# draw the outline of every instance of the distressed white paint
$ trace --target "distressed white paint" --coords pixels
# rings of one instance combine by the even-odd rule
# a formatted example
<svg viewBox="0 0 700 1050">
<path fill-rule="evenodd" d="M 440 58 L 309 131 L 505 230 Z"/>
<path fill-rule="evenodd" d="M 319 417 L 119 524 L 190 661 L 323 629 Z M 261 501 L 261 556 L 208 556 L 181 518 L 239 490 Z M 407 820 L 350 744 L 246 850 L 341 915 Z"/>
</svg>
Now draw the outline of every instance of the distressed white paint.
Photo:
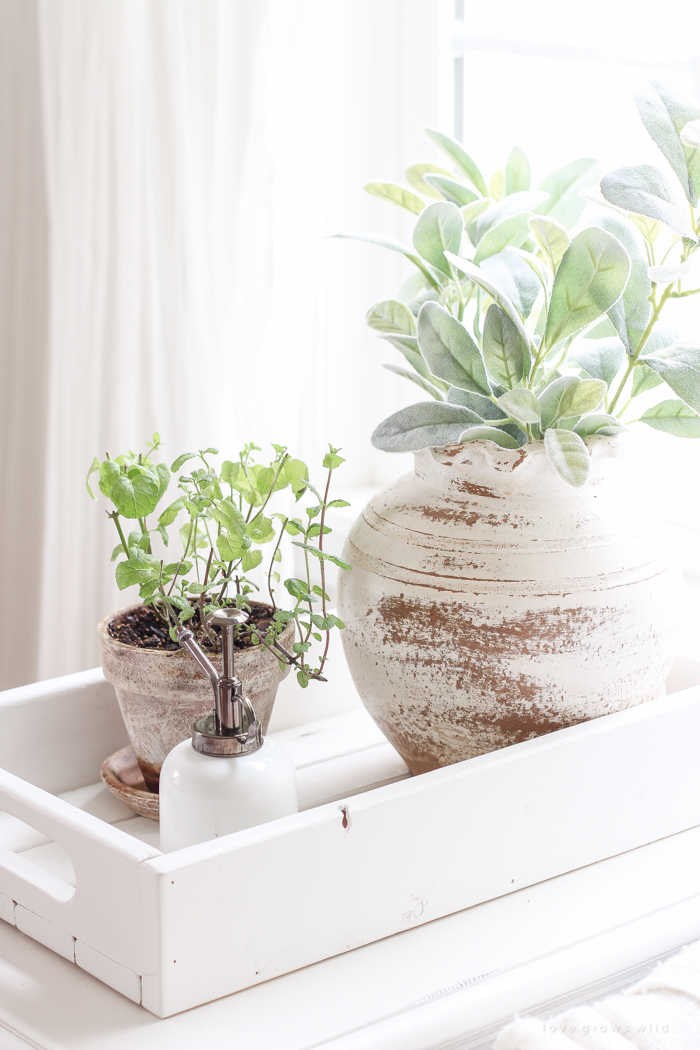
<svg viewBox="0 0 700 1050">
<path fill-rule="evenodd" d="M 15 904 L 13 900 L 5 894 L 0 894 L 0 919 L 12 925 L 15 925 Z"/>
<path fill-rule="evenodd" d="M 502 450 L 491 442 L 474 442 L 416 453 L 415 469 L 372 499 L 352 528 L 343 555 L 354 568 L 339 577 L 339 612 L 347 628 L 341 633 L 348 663 L 365 706 L 413 772 L 423 772 L 656 698 L 662 693 L 671 658 L 669 643 L 678 578 L 652 527 L 643 474 L 644 465 L 630 436 L 590 439 L 591 477 L 584 488 L 571 489 L 555 473 L 540 441 L 518 450 Z"/>
<path fill-rule="evenodd" d="M 0 806 L 65 848 L 76 872 L 75 889 L 55 873 L 40 870 L 7 847 L 0 851 L 0 893 L 19 904 L 15 911 L 29 933 L 32 912 L 43 944 L 51 933 L 67 946 L 71 937 L 108 959 L 105 964 L 87 949 L 82 957 L 113 987 L 135 988 L 135 980 L 119 967 L 142 979 L 144 1007 L 163 1017 L 423 923 L 700 824 L 700 686 L 463 763 L 308 809 L 303 813 L 167 855 L 129 835 L 130 819 L 113 826 L 6 773 L 0 774 Z M 301 773 L 326 765 L 319 797 L 329 797 L 332 763 L 339 762 L 345 779 L 353 753 L 360 759 L 383 747 L 365 713 L 358 713 L 281 734 Z M 252 888 L 261 907 L 243 907 L 235 886 Z M 71 794 L 76 803 L 99 808 L 92 788 Z M 32 703 L 24 704 L 27 724 L 32 724 Z M 0 740 L 4 709 L 0 695 Z"/>
<path fill-rule="evenodd" d="M 137 1003 L 141 1002 L 141 977 L 133 971 L 117 963 L 80 940 L 75 940 L 75 963 L 81 968 L 126 997 Z"/>
<path fill-rule="evenodd" d="M 15 907 L 15 924 L 18 929 L 72 963 L 76 960 L 74 949 L 75 938 L 59 926 L 40 915 L 18 904 Z"/>
</svg>

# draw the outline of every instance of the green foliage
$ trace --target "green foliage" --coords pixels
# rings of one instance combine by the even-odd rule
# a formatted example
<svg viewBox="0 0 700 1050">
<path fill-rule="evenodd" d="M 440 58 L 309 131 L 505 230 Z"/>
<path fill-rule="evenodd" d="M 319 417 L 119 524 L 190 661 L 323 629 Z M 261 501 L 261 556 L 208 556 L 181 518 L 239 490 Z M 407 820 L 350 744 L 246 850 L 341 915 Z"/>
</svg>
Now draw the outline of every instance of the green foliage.
<svg viewBox="0 0 700 1050">
<path fill-rule="evenodd" d="M 509 152 L 505 165 L 488 180 L 461 144 L 433 129 L 426 134 L 443 153 L 448 167 L 414 163 L 405 174 L 415 194 L 394 184 L 370 184 L 369 191 L 416 213 L 412 251 L 390 238 L 369 235 L 362 238 L 403 254 L 416 270 L 394 298 L 372 306 L 366 319 L 384 341 L 401 352 L 404 362 L 385 366 L 418 386 L 430 398 L 395 413 L 376 428 L 372 443 L 385 451 L 402 452 L 472 440 L 491 440 L 505 449 L 542 439 L 557 474 L 572 487 L 584 484 L 588 473 L 587 441 L 621 433 L 634 398 L 646 398 L 640 418 L 646 425 L 680 436 L 700 437 L 700 345 L 667 336 L 657 321 L 669 301 L 700 292 L 696 286 L 684 289 L 681 282 L 690 276 L 700 236 L 700 217 L 695 209 L 700 191 L 700 107 L 655 84 L 636 97 L 642 121 L 673 170 L 677 183 L 651 164 L 623 167 L 604 176 L 597 190 L 600 168 L 590 157 L 569 162 L 541 180 L 533 191 L 528 156 L 517 146 Z M 594 201 L 600 212 L 572 234 L 589 200 Z"/>
<path fill-rule="evenodd" d="M 620 243 L 615 237 L 595 227 L 584 230 L 574 238 L 563 256 L 554 278 L 547 317 L 544 339 L 544 346 L 549 350 L 562 340 L 572 336 L 598 319 L 617 302 L 627 283 L 630 267 L 629 257 Z"/>
<path fill-rule="evenodd" d="M 328 611 L 325 575 L 328 562 L 345 571 L 351 566 L 324 549 L 324 537 L 332 531 L 325 523 L 328 508 L 349 506 L 345 500 L 328 498 L 333 474 L 345 461 L 331 445 L 323 459 L 324 481 L 323 496 L 310 482 L 306 463 L 289 455 L 285 446 L 273 445 L 274 458 L 259 462 L 255 455 L 261 451 L 254 443 L 246 444 L 235 460 L 225 459 L 217 469 L 210 460 L 219 450 L 210 448 L 178 456 L 171 465 L 153 461 L 161 443 L 156 433 L 146 453 L 129 453 L 92 462 L 87 477 L 88 494 L 95 500 L 89 477 L 98 472 L 100 492 L 112 503 L 108 515 L 115 524 L 119 539 L 111 560 L 119 559 L 114 574 L 120 590 L 138 585 L 140 597 L 151 606 L 176 642 L 175 627 L 199 615 L 199 621 L 191 626 L 201 642 L 209 632 L 205 617 L 217 609 L 232 604 L 243 608 L 264 579 L 273 611 L 272 624 L 262 639 L 253 626 L 241 627 L 251 644 L 265 645 L 284 664 L 294 665 L 306 685 L 312 680 L 325 681 L 323 673 L 328 651 L 329 631 L 345 626 Z M 275 594 L 280 577 L 273 566 L 281 560 L 281 542 L 286 535 L 298 536 L 297 546 L 303 547 L 306 579 L 287 578 L 282 585 L 295 602 L 291 609 L 277 609 Z M 314 504 L 305 508 L 307 521 L 272 509 L 274 497 L 285 489 L 297 505 L 308 493 Z M 167 561 L 152 549 L 157 541 L 169 548 L 171 526 L 183 545 L 180 556 L 169 554 Z M 289 622 L 295 622 L 297 638 L 291 653 L 280 647 L 279 637 Z M 171 503 L 165 499 L 173 470 L 180 493 Z M 319 661 L 311 654 L 311 638 L 321 642 L 325 631 L 326 643 Z M 139 529 L 125 534 L 121 523 L 126 519 L 138 520 Z M 267 547 L 269 568 L 260 576 L 250 575 L 264 560 Z M 322 584 L 312 583 L 312 568 L 316 564 Z M 164 505 L 154 525 L 147 519 L 157 512 L 162 499 Z M 178 474 L 187 463 L 192 468 L 188 474 Z M 321 613 L 313 613 L 313 604 L 320 601 Z"/>
<path fill-rule="evenodd" d="M 605 198 L 612 204 L 627 211 L 641 214 L 664 224 L 682 236 L 694 240 L 695 232 L 686 215 L 686 206 L 682 196 L 675 185 L 669 182 L 663 172 L 654 166 L 645 164 L 632 167 L 621 167 L 605 176 L 601 181 L 601 190 Z"/>
</svg>

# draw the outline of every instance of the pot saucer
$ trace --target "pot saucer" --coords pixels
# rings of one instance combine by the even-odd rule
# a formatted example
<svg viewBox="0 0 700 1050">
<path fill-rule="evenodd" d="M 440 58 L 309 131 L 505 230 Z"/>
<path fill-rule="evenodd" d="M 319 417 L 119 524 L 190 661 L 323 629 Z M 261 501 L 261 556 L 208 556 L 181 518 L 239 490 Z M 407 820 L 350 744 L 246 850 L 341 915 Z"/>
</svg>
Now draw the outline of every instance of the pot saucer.
<svg viewBox="0 0 700 1050">
<path fill-rule="evenodd" d="M 155 820 L 159 820 L 159 795 L 147 789 L 133 749 L 130 745 L 107 757 L 101 767 L 101 777 L 108 789 L 132 810 L 141 816 Z"/>
</svg>

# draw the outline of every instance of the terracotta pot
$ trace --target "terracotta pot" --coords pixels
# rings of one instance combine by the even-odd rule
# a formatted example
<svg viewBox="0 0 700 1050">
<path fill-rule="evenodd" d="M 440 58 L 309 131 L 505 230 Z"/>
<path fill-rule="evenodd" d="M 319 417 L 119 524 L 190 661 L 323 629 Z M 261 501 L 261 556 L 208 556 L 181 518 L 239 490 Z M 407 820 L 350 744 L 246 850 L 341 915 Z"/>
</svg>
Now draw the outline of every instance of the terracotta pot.
<svg viewBox="0 0 700 1050">
<path fill-rule="evenodd" d="M 119 614 L 114 613 L 97 625 L 104 676 L 114 686 L 124 721 L 147 786 L 152 791 L 157 791 L 161 765 L 170 750 L 190 735 L 193 722 L 212 711 L 213 691 L 209 680 L 186 650 L 161 651 L 126 645 L 109 635 L 108 624 Z M 235 669 L 263 727 L 263 733 L 267 730 L 278 686 L 290 669 L 282 671 L 276 658 L 261 645 L 236 653 Z M 289 624 L 279 640 L 285 648 L 290 648 L 294 640 L 294 624 Z M 210 658 L 221 672 L 221 653 Z M 119 612 L 124 613 L 139 606 L 135 605 Z"/>
<path fill-rule="evenodd" d="M 671 657 L 669 640 L 679 577 L 657 545 L 645 500 L 644 463 L 630 434 L 587 439 L 593 467 L 586 487 L 570 489 L 555 475 L 540 441 L 510 452 L 485 441 L 417 452 L 414 473 L 404 476 L 371 500 L 351 530 L 343 555 L 354 571 L 340 574 L 339 613 L 347 627 L 341 634 L 354 682 L 370 714 L 415 774 L 443 766 L 661 696 Z"/>
</svg>

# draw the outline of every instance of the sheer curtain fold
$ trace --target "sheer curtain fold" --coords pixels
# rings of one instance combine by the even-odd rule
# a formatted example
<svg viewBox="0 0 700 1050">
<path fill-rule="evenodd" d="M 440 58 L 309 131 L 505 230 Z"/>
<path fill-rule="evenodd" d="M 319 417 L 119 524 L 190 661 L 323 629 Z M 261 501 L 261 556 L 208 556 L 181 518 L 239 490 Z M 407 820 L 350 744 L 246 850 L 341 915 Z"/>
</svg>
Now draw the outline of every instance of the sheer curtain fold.
<svg viewBox="0 0 700 1050">
<path fill-rule="evenodd" d="M 30 630 L 8 614 L 5 583 L 2 685 L 9 686 L 97 664 L 95 622 L 133 596 L 117 592 L 108 558 L 115 541 L 103 511 L 87 497 L 83 479 L 93 456 L 141 446 L 156 429 L 166 439 L 166 458 L 210 443 L 233 455 L 244 440 L 284 442 L 303 457 L 318 458 L 327 440 L 346 449 L 345 484 L 371 484 L 400 469 L 372 451 L 368 436 L 380 418 L 411 398 L 394 376 L 380 371 L 376 339 L 364 330 L 364 314 L 370 302 L 393 293 L 404 272 L 402 260 L 372 247 L 327 239 L 332 232 L 377 229 L 407 237 L 410 227 L 395 210 L 362 194 L 361 185 L 372 177 L 398 178 L 405 165 L 427 154 L 421 126 L 449 123 L 445 89 L 447 4 L 438 0 L 125 0 L 5 0 L 0 16 L 6 23 L 4 76 L 19 84 L 23 119 L 0 102 L 0 214 L 4 228 L 25 245 L 23 260 L 8 243 L 0 251 L 0 266 L 21 285 L 0 328 L 3 333 L 3 480 L 14 496 L 2 506 L 3 550 L 18 551 L 18 567 L 10 575 L 13 592 L 27 579 L 37 606 Z M 12 45 L 35 57 L 32 65 L 11 57 Z M 20 499 L 32 502 L 29 522 Z"/>
</svg>

